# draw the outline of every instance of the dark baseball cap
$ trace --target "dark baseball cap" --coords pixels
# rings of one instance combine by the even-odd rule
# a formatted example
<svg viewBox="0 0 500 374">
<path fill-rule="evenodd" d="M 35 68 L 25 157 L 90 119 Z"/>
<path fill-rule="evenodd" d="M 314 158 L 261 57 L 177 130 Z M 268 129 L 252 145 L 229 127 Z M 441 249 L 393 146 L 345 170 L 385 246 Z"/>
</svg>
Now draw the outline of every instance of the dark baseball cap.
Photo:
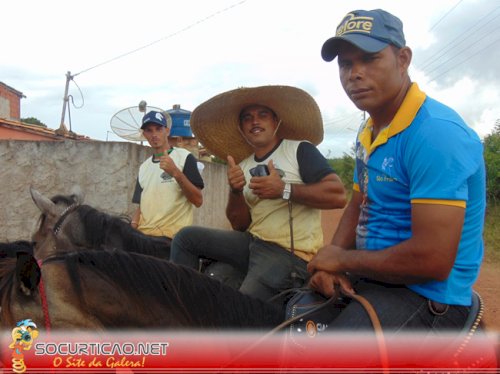
<svg viewBox="0 0 500 374">
<path fill-rule="evenodd" d="M 332 61 L 338 54 L 338 49 L 341 41 L 346 41 L 369 53 L 375 53 L 380 51 L 391 44 L 399 48 L 404 47 L 406 43 L 403 31 L 403 25 L 400 19 L 393 15 L 381 9 L 369 10 L 356 10 L 348 13 L 337 27 L 335 36 L 329 39 L 324 43 L 321 51 L 322 57 L 325 61 Z"/>
<path fill-rule="evenodd" d="M 167 127 L 167 120 L 164 113 L 157 111 L 151 111 L 144 115 L 144 116 L 142 120 L 142 124 L 141 129 L 144 129 L 145 126 L 151 123 L 159 125 L 165 127 Z"/>
</svg>

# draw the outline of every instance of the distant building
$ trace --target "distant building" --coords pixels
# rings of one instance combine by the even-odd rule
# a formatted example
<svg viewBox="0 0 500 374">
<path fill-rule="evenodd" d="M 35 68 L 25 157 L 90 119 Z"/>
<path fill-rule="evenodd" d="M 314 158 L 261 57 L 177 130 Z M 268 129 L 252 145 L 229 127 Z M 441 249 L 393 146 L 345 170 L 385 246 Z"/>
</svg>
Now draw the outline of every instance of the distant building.
<svg viewBox="0 0 500 374">
<path fill-rule="evenodd" d="M 23 93 L 9 86 L 0 81 L 0 140 L 34 140 L 57 141 L 65 139 L 91 140 L 87 137 L 70 132 L 51 129 L 41 126 L 23 123 L 21 121 L 21 99 L 26 97 Z"/>
<path fill-rule="evenodd" d="M 7 85 L 0 81 L 0 118 L 3 119 L 18 121 L 20 120 L 20 99 L 27 97 L 23 93 Z"/>
</svg>

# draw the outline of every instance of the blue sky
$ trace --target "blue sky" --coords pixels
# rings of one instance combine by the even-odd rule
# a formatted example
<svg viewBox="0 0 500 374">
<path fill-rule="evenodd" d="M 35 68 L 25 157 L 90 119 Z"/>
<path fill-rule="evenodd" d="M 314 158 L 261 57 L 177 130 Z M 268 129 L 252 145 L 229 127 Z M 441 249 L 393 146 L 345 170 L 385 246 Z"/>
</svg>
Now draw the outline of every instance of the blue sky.
<svg viewBox="0 0 500 374">
<path fill-rule="evenodd" d="M 68 86 L 72 101 L 64 123 L 75 132 L 102 140 L 122 140 L 111 131 L 110 120 L 121 109 L 137 105 L 142 99 L 152 106 L 169 109 L 175 104 L 192 111 L 200 103 L 221 92 L 243 86 L 281 84 L 297 86 L 309 92 L 317 101 L 324 118 L 325 138 L 318 148 L 327 156 L 338 157 L 350 150 L 362 115 L 346 97 L 339 83 L 336 61 L 328 64 L 321 59 L 320 50 L 324 41 L 331 36 L 342 17 L 350 10 L 384 8 L 402 19 L 408 44 L 413 50 L 412 78 L 428 94 L 455 108 L 481 136 L 489 134 L 500 115 L 500 98 L 497 63 L 500 58 L 500 4 L 495 0 L 346 1 L 324 0 L 186 0 L 98 1 L 26 0 L 5 2 L 2 6 L 4 36 L 0 64 L 0 81 L 22 92 L 27 97 L 21 101 L 21 117 L 37 117 L 50 128 L 59 128 L 67 71 L 75 76 Z"/>
</svg>

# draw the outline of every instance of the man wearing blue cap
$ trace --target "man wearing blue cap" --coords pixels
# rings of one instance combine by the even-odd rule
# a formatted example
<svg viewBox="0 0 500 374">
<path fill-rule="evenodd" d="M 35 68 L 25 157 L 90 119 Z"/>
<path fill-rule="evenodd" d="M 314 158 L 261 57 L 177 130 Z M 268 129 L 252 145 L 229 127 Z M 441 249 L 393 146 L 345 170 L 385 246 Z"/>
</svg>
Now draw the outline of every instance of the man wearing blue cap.
<svg viewBox="0 0 500 374">
<path fill-rule="evenodd" d="M 356 107 L 371 115 L 361 126 L 356 139 L 354 181 L 352 196 L 330 245 L 323 248 L 308 264 L 308 270 L 312 273 L 311 286 L 322 293 L 332 295 L 337 284 L 347 292 L 354 290 L 369 300 L 378 314 L 383 328 L 390 331 L 461 329 L 467 319 L 473 294 L 472 287 L 477 277 L 483 256 L 482 234 L 485 209 L 485 170 L 480 139 L 455 111 L 426 95 L 407 75 L 413 52 L 406 45 L 401 20 L 389 13 L 379 9 L 370 11 L 358 10 L 348 13 L 337 28 L 336 35 L 325 42 L 322 48 L 322 58 L 327 61 L 338 60 L 340 79 L 346 93 Z M 371 329 L 371 322 L 359 303 L 351 302 L 329 326 L 335 329 Z"/>
<path fill-rule="evenodd" d="M 143 118 L 141 128 L 145 137 L 153 149 L 153 155 L 141 164 L 139 171 L 132 202 L 140 204 L 132 218 L 131 226 L 148 235 L 166 237 L 169 249 L 171 239 L 181 228 L 193 224 L 193 206 L 200 207 L 203 201 L 202 191 L 204 184 L 198 169 L 195 157 L 189 152 L 182 148 L 174 148 L 169 145 L 168 136 L 170 132 L 167 119 L 168 114 L 156 111 L 150 111 Z"/>
</svg>

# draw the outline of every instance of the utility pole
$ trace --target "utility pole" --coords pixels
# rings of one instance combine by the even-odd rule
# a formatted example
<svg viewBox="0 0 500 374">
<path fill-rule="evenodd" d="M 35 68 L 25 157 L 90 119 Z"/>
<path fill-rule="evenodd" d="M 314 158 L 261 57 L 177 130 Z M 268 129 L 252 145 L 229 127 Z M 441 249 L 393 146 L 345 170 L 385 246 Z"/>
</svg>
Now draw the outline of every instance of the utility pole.
<svg viewBox="0 0 500 374">
<path fill-rule="evenodd" d="M 63 105 L 61 119 L 60 126 L 58 130 L 56 130 L 57 133 L 64 134 L 68 133 L 68 130 L 64 123 L 66 111 L 66 108 L 68 104 L 69 100 L 68 94 L 69 88 L 69 83 L 73 78 L 69 70 L 66 74 L 66 79 L 65 90 L 63 100 Z"/>
</svg>

